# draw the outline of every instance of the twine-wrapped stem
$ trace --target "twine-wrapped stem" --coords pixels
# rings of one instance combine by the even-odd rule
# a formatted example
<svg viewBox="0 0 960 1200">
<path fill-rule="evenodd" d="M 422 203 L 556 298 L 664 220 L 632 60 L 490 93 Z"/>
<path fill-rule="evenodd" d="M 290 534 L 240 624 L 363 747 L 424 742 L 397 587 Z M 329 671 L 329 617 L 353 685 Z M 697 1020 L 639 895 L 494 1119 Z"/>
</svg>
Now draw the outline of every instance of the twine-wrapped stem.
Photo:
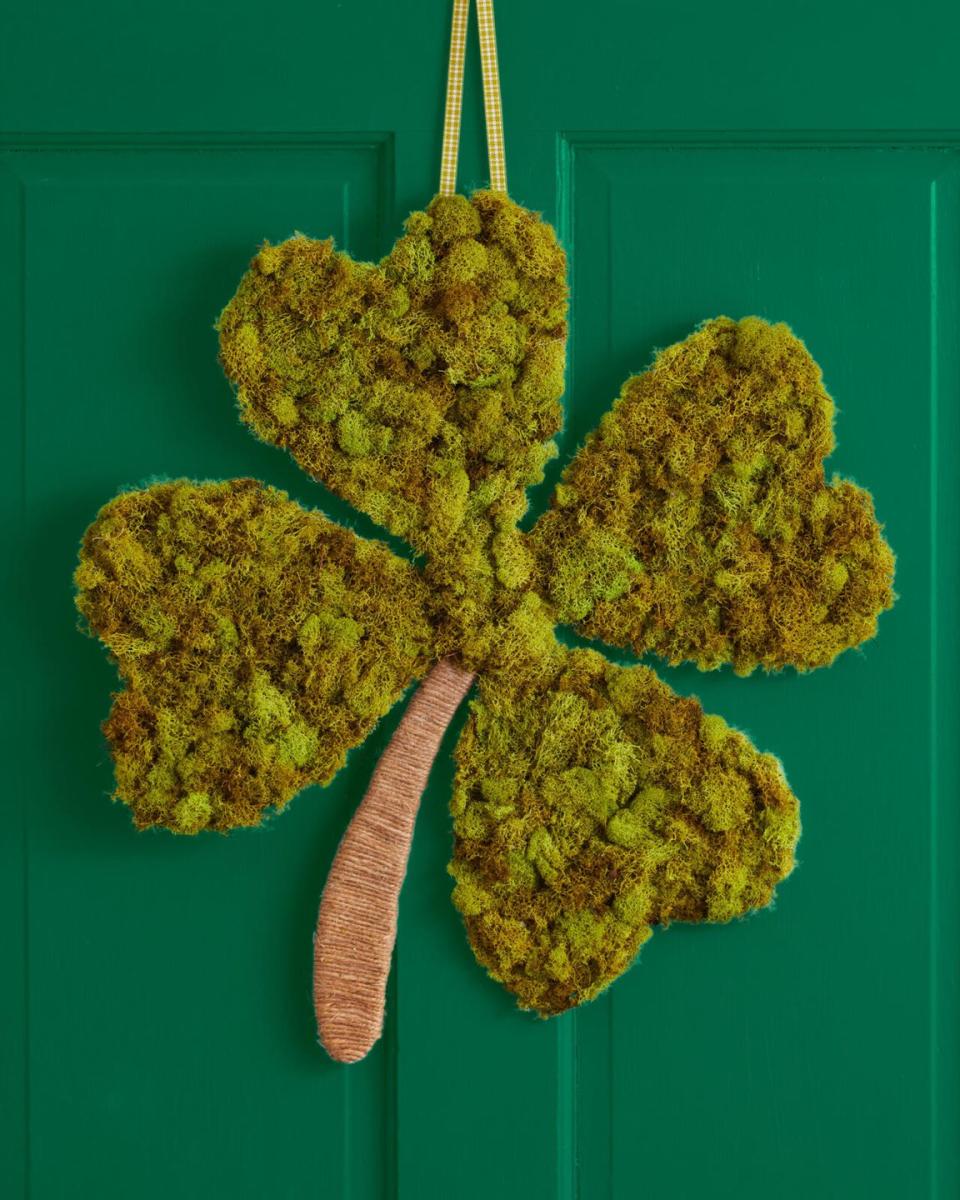
<svg viewBox="0 0 960 1200">
<path fill-rule="evenodd" d="M 390 743 L 379 760 L 366 793 L 343 838 L 331 868 L 320 905 L 314 941 L 314 1005 L 320 1041 L 334 1060 L 349 1063 L 363 1058 L 382 1034 L 386 986 L 396 934 L 399 895 L 405 873 L 420 799 L 444 733 L 475 677 L 450 657 L 435 664 L 411 700 Z"/>
</svg>

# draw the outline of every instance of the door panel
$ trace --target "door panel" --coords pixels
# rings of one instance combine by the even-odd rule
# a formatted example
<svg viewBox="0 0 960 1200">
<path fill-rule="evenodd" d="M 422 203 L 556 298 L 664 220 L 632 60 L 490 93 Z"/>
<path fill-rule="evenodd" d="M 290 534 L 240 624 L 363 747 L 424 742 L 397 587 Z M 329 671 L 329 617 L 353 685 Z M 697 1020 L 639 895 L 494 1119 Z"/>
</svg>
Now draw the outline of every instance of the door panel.
<svg viewBox="0 0 960 1200">
<path fill-rule="evenodd" d="M 942 600 L 941 551 L 955 552 L 955 534 L 938 529 L 938 503 L 947 493 L 935 476 L 960 405 L 956 342 L 960 159 L 955 148 L 854 143 L 841 138 L 794 145 L 717 139 L 674 142 L 598 135 L 570 138 L 563 161 L 568 238 L 574 249 L 573 442 L 585 435 L 605 399 L 660 346 L 684 337 L 705 315 L 753 313 L 790 323 L 818 358 L 838 407 L 838 448 L 827 466 L 871 488 L 898 559 L 898 606 L 880 622 L 880 638 L 821 672 L 737 679 L 727 672 L 663 671 L 671 683 L 747 730 L 759 746 L 780 756 L 802 804 L 803 831 L 795 874 L 781 886 L 775 908 L 730 927 L 679 927 L 653 937 L 637 965 L 606 999 L 579 1014 L 582 1076 L 596 1075 L 592 1091 L 609 1090 L 612 1194 L 627 1197 L 638 1179 L 658 1181 L 653 1194 L 667 1195 L 683 1129 L 693 1142 L 683 1166 L 683 1195 L 923 1196 L 933 1189 L 929 1137 L 953 1102 L 956 1079 L 950 1020 L 936 1005 L 955 961 L 946 929 L 956 930 L 954 885 L 936 871 L 937 856 L 956 846 L 953 796 L 936 782 L 945 747 L 935 737 L 954 689 L 936 681 L 945 646 L 930 630 Z"/>
<path fill-rule="evenodd" d="M 82 530 L 116 489 L 159 476 L 256 476 L 370 535 L 378 531 L 241 428 L 218 364 L 213 323 L 259 243 L 301 230 L 373 259 L 388 250 L 408 210 L 429 200 L 437 174 L 448 4 L 292 5 L 270 22 L 254 4 L 133 10 L 98 0 L 84 8 L 23 6 L 5 18 L 0 136 L 0 330 L 7 417 L 2 484 L 6 506 L 8 819 L 0 827 L 0 884 L 5 940 L 0 1036 L 4 1194 L 35 1197 L 433 1197 L 615 1200 L 699 1197 L 946 1197 L 958 1193 L 957 726 L 960 156 L 960 108 L 950 60 L 959 22 L 945 4 L 917 4 L 899 25 L 818 0 L 795 23 L 750 0 L 732 13 L 700 1 L 645 10 L 621 1 L 593 11 L 563 0 L 549 10 L 501 3 L 498 17 L 511 194 L 556 222 L 571 259 L 571 337 L 563 453 L 531 500 L 541 509 L 564 461 L 651 353 L 719 312 L 787 320 L 808 343 L 840 408 L 832 468 L 871 489 L 898 557 L 898 603 L 875 642 L 819 673 L 748 678 L 665 669 L 663 675 L 781 757 L 803 807 L 799 866 L 770 910 L 729 926 L 658 930 L 631 971 L 597 1002 L 547 1023 L 524 1013 L 476 967 L 449 897 L 451 755 L 463 714 L 448 734 L 423 804 L 404 893 L 385 1038 L 362 1065 L 336 1067 L 315 1044 L 310 1003 L 310 936 L 322 882 L 344 827 L 401 712 L 392 713 L 327 790 L 309 789 L 263 830 L 188 839 L 134 832 L 124 808 L 109 803 L 112 770 L 99 728 L 117 677 L 95 644 L 78 636 L 69 580 Z M 485 181 L 478 70 L 471 34 L 460 176 L 465 187 Z"/>
<path fill-rule="evenodd" d="M 26 538 L 20 628 L 22 721 L 31 752 L 25 776 L 24 874 L 29 1136 L 25 1162 L 32 1196 L 161 1196 L 186 1187 L 190 1195 L 291 1196 L 349 1177 L 365 1196 L 382 1194 L 389 1167 L 387 1121 L 393 1105 L 383 1057 L 355 1075 L 337 1071 L 315 1047 L 309 996 L 309 940 L 317 892 L 356 794 L 348 778 L 298 799 L 287 819 L 248 837 L 189 839 L 134 834 L 125 809 L 108 802 L 113 776 L 99 727 L 117 678 L 95 643 L 78 637 L 68 581 L 82 527 L 113 492 L 152 477 L 257 475 L 315 503 L 310 483 L 277 452 L 254 441 L 239 424 L 217 363 L 213 322 L 254 249 L 247 224 L 253 212 L 264 236 L 282 237 L 293 226 L 315 224 L 360 254 L 375 255 L 388 185 L 389 141 L 352 144 L 337 138 L 282 146 L 238 142 L 185 148 L 165 141 L 8 154 L 5 164 L 7 192 L 18 197 L 22 296 Z M 368 774 L 387 729 L 356 753 L 354 770 Z"/>
</svg>

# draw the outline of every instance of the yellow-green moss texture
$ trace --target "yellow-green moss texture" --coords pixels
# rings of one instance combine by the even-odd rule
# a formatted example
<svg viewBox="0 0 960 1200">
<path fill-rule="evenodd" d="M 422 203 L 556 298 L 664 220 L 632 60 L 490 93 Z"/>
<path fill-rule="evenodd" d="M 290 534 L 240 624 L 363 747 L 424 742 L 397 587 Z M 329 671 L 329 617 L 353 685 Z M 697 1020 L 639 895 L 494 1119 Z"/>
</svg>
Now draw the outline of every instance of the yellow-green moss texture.
<svg viewBox="0 0 960 1200">
<path fill-rule="evenodd" d="M 721 317 L 659 355 L 650 370 L 627 381 L 616 404 L 564 473 L 552 510 L 539 521 L 533 536 L 543 559 L 544 586 L 556 603 L 559 617 L 589 636 L 642 653 L 651 649 L 673 663 L 691 659 L 704 669 L 730 662 L 739 673 L 790 664 L 803 669 L 829 664 L 838 653 L 875 635 L 877 615 L 892 604 L 893 557 L 877 523 L 870 494 L 846 481 L 825 481 L 823 459 L 833 451 L 833 407 L 813 358 L 788 328 L 751 317 L 737 322 Z"/>
<path fill-rule="evenodd" d="M 705 716 L 697 700 L 679 698 L 646 667 L 620 668 L 591 650 L 563 651 L 558 646 L 545 673 L 482 680 L 457 752 L 459 768 L 452 808 L 457 843 L 450 870 L 457 882 L 453 895 L 480 963 L 517 995 L 521 1005 L 549 1016 L 593 997 L 628 966 L 655 924 L 683 921 L 725 921 L 768 903 L 776 885 L 791 869 L 799 830 L 798 807 L 776 759 L 762 754 L 718 716 Z"/>
<path fill-rule="evenodd" d="M 308 783 L 328 781 L 343 763 L 347 749 L 361 742 L 430 659 L 433 633 L 427 614 L 426 589 L 418 573 L 380 544 L 367 541 L 250 479 L 220 484 L 169 483 L 119 495 L 102 510 L 84 537 L 76 580 L 79 611 L 112 653 L 124 682 L 105 727 L 115 759 L 116 795 L 132 808 L 137 826 L 161 825 L 182 833 L 257 824 L 269 806 L 281 807 Z"/>
<path fill-rule="evenodd" d="M 824 477 L 823 460 L 833 448 L 833 408 L 813 359 L 788 329 L 753 318 L 712 320 L 625 385 L 620 399 L 565 472 L 550 509 L 527 534 L 519 529 L 528 486 L 540 479 L 561 420 L 567 294 L 563 253 L 550 226 L 500 194 L 434 199 L 379 265 L 356 263 L 327 242 L 298 237 L 260 250 L 219 322 L 222 363 L 237 388 L 241 416 L 262 439 L 287 449 L 308 472 L 425 557 L 415 566 L 255 483 L 167 484 L 117 497 L 86 534 L 77 576 L 80 609 L 111 650 L 126 682 L 106 727 L 117 761 L 117 790 L 139 822 L 187 832 L 255 823 L 309 782 L 327 781 L 408 684 L 439 656 L 450 653 L 481 677 L 456 757 L 454 895 L 478 959 L 528 1007 L 550 1015 L 594 996 L 628 965 L 653 926 L 676 920 L 724 921 L 765 904 L 793 863 L 799 815 L 778 763 L 693 700 L 677 698 L 647 667 L 618 668 L 593 651 L 563 649 L 554 630 L 563 622 L 607 643 L 712 667 L 816 667 L 875 633 L 877 614 L 890 605 L 893 562 L 865 491 Z"/>
<path fill-rule="evenodd" d="M 301 237 L 263 247 L 219 321 L 222 365 L 237 386 L 241 416 L 262 439 L 287 448 L 303 468 L 384 527 L 422 552 L 439 553 L 456 540 L 479 540 L 479 526 L 515 525 L 525 508 L 524 488 L 540 479 L 561 422 L 567 298 L 564 255 L 550 226 L 500 193 L 480 191 L 472 197 L 440 197 L 407 219 L 405 233 L 380 265 L 356 262 L 327 242 Z"/>
</svg>

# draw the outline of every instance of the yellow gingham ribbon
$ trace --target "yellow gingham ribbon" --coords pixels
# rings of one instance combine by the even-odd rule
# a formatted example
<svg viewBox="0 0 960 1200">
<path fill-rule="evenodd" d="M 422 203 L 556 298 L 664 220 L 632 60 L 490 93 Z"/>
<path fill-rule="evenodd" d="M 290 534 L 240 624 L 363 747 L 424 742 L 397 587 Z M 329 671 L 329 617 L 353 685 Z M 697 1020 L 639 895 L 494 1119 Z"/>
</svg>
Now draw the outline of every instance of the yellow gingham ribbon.
<svg viewBox="0 0 960 1200">
<path fill-rule="evenodd" d="M 477 7 L 490 180 L 490 189 L 506 193 L 507 189 L 502 112 L 493 7 L 493 0 L 477 0 Z M 455 194 L 462 101 L 465 50 L 470 0 L 453 0 L 453 12 L 444 123 L 439 192 L 442 196 Z"/>
</svg>

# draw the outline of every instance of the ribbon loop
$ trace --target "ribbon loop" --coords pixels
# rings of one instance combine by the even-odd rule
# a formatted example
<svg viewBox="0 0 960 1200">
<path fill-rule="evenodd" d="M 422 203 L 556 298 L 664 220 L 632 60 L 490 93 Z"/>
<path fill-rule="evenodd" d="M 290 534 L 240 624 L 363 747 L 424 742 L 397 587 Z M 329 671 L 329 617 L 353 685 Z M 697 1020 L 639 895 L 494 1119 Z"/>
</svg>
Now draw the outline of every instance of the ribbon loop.
<svg viewBox="0 0 960 1200">
<path fill-rule="evenodd" d="M 506 193 L 507 189 L 503 124 L 493 5 L 493 0 L 477 0 L 477 9 L 490 182 L 490 189 Z M 456 177 L 461 118 L 465 51 L 470 0 L 453 0 L 453 11 L 445 109 L 440 181 L 440 195 L 453 195 L 456 190 Z"/>
</svg>

